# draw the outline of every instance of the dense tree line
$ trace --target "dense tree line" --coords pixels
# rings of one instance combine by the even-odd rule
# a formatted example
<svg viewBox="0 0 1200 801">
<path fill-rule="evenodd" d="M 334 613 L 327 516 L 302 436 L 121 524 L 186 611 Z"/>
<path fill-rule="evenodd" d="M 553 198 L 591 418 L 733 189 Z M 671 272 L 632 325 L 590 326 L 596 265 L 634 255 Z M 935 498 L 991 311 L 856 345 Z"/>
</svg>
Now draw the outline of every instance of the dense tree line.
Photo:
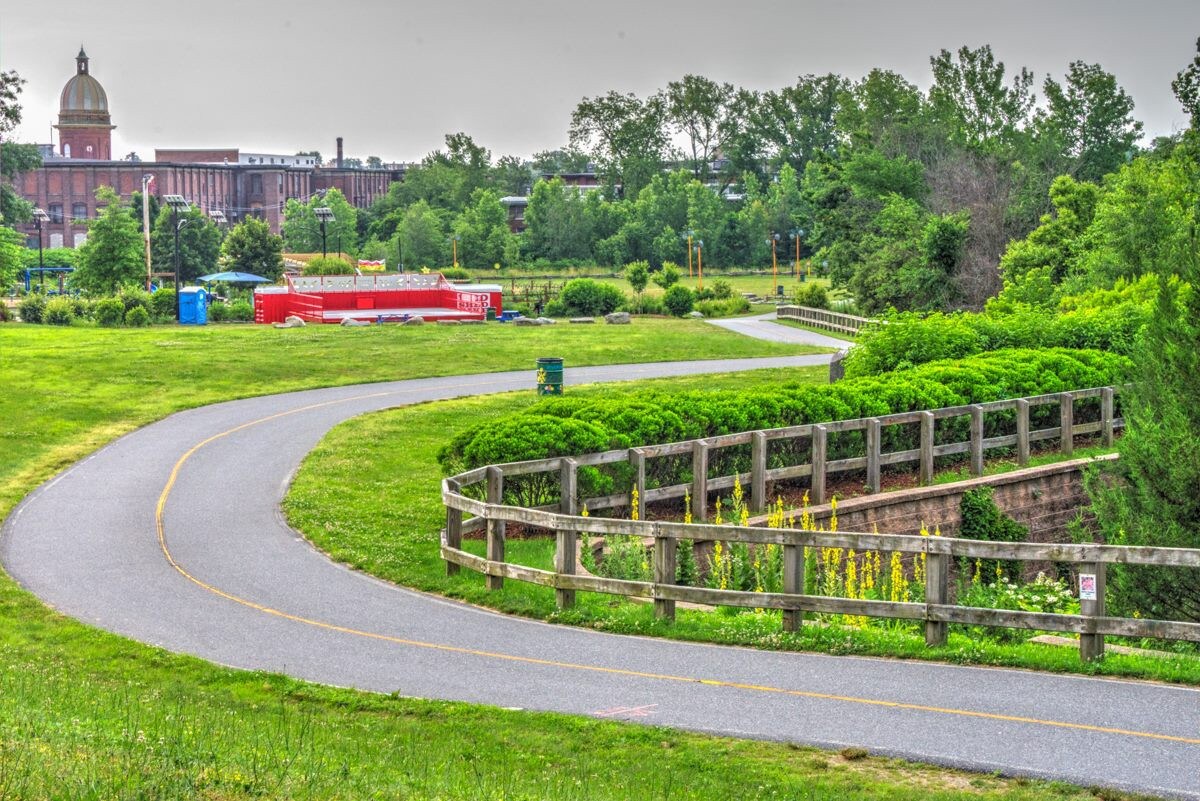
<svg viewBox="0 0 1200 801">
<path fill-rule="evenodd" d="M 1093 185 L 1137 157 L 1141 124 L 1132 118 L 1133 101 L 1100 65 L 1073 62 L 1063 77 L 1045 76 L 1036 95 L 1034 76 L 1025 68 L 1010 70 L 985 46 L 940 52 L 930 59 L 933 81 L 927 93 L 898 73 L 877 69 L 856 80 L 833 74 L 801 76 L 794 85 L 760 93 L 690 74 L 646 98 L 614 92 L 582 99 L 571 116 L 566 147 L 522 160 L 508 156 L 493 161 L 490 152 L 462 133 L 446 136 L 446 147 L 429 155 L 359 221 L 368 249 L 414 265 L 448 264 L 454 236 L 461 245 L 460 261 L 473 268 L 541 261 L 619 266 L 636 261 L 685 263 L 689 232 L 710 267 L 761 267 L 771 262 L 771 240 L 786 262 L 799 238 L 802 258 L 812 258 L 839 283 L 852 289 L 863 311 L 979 307 L 1000 289 L 997 261 L 1010 241 L 1022 238 L 1055 210 L 1048 190 L 1058 176 Z M 526 233 L 518 239 L 506 233 L 501 197 L 527 194 Z M 590 167 L 603 181 L 600 191 L 583 192 L 554 176 Z"/>
</svg>

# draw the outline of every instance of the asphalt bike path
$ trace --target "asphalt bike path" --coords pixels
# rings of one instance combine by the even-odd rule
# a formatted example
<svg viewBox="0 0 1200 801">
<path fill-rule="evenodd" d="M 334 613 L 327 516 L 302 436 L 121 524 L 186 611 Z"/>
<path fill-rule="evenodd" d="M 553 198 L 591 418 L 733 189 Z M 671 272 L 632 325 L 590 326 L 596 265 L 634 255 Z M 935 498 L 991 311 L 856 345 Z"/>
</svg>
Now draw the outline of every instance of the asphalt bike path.
<svg viewBox="0 0 1200 801">
<path fill-rule="evenodd" d="M 774 311 L 765 314 L 734 318 L 706 320 L 709 324 L 747 336 L 761 340 L 792 344 L 807 345 L 838 350 L 846 349 L 852 344 L 848 341 L 808 330 L 776 323 L 777 315 Z"/>
<path fill-rule="evenodd" d="M 1053 778 L 1178 797 L 1200 798 L 1200 691 L 1154 684 L 900 661 L 761 651 L 610 634 L 519 619 L 393 586 L 332 562 L 285 524 L 279 506 L 292 476 L 303 458 L 335 424 L 359 414 L 410 403 L 531 388 L 529 370 L 323 389 L 218 404 L 176 414 L 117 440 L 43 485 L 21 503 L 0 530 L 0 562 L 19 582 L 60 612 L 138 640 L 234 667 L 280 672 L 311 681 L 389 693 L 638 721 L 722 734 L 839 747 L 855 745 L 886 754 L 979 770 Z M 613 366 L 567 369 L 567 384 L 826 363 L 829 355 Z"/>
</svg>

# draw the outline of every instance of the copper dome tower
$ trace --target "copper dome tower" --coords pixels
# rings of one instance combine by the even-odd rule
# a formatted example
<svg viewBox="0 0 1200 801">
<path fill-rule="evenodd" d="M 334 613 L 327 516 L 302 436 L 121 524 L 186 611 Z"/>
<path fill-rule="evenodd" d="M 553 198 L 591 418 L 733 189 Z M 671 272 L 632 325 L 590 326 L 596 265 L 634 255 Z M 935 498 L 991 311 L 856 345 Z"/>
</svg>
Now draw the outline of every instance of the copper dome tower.
<svg viewBox="0 0 1200 801">
<path fill-rule="evenodd" d="M 111 130 L 115 127 L 111 123 L 107 94 L 99 82 L 90 74 L 88 57 L 82 45 L 77 60 L 77 73 L 66 84 L 61 94 L 59 121 L 56 127 L 60 133 L 60 152 L 63 157 L 106 160 L 111 159 Z"/>
</svg>

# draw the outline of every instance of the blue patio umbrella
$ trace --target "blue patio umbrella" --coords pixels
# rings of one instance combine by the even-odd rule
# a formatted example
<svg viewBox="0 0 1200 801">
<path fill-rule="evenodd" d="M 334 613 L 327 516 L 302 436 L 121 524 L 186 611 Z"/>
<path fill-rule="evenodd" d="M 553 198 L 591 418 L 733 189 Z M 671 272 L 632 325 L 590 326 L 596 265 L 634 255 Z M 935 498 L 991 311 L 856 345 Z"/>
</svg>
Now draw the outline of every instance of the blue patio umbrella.
<svg viewBox="0 0 1200 801">
<path fill-rule="evenodd" d="M 233 271 L 227 271 L 201 276 L 197 279 L 201 282 L 250 283 L 271 283 L 271 279 L 248 273 Z"/>
</svg>

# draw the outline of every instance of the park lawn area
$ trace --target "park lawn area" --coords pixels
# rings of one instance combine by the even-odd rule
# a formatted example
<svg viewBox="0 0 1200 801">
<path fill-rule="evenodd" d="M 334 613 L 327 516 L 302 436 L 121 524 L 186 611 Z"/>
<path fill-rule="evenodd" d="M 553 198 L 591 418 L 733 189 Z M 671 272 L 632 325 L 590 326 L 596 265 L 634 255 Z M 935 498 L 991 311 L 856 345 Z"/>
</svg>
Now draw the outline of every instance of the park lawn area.
<svg viewBox="0 0 1200 801">
<path fill-rule="evenodd" d="M 759 798 L 1043 801 L 1092 799 L 1095 793 L 1062 784 L 983 776 L 872 757 L 850 748 L 840 755 L 787 744 L 745 741 L 591 719 L 404 698 L 319 686 L 276 675 L 231 670 L 141 644 L 80 624 L 49 609 L 0 571 L 0 798 L 338 799 L 682 799 Z M 242 328 L 118 330 L 0 326 L 0 411 L 4 418 L 0 514 L 6 516 L 21 496 L 66 464 L 130 429 L 186 407 L 267 392 L 473 369 L 523 366 L 557 341 L 539 338 L 550 330 L 521 331 L 539 335 L 520 342 L 511 331 L 487 329 L 505 344 L 476 343 L 498 362 L 490 365 L 459 349 L 458 328 L 410 331 L 308 329 L 288 331 Z M 562 332 L 593 359 L 680 358 L 631 337 L 606 349 L 586 339 L 600 334 Z M 719 354 L 741 347 L 720 336 L 689 347 L 686 355 Z M 673 331 L 646 326 L 644 333 L 672 342 Z"/>
<path fill-rule="evenodd" d="M 9 509 L 38 483 L 115 437 L 181 409 L 231 399 L 307 388 L 444 375 L 529 369 L 532 375 L 537 356 L 563 356 L 567 367 L 603 364 L 803 354 L 819 349 L 757 341 L 695 320 L 639 319 L 632 325 L 516 327 L 504 324 L 481 326 L 317 326 L 282 331 L 267 326 L 237 325 L 135 329 L 0 325 L 0 466 L 0 511 Z"/>
<path fill-rule="evenodd" d="M 890 627 L 804 626 L 799 633 L 782 633 L 780 613 L 724 610 L 710 612 L 679 608 L 674 624 L 655 619 L 651 604 L 613 596 L 580 592 L 575 609 L 557 610 L 552 589 L 509 580 L 501 591 L 487 591 L 483 576 L 465 570 L 449 578 L 438 555 L 439 533 L 445 519 L 440 494 L 439 449 L 461 430 L 519 411 L 536 401 L 532 393 L 510 393 L 429 403 L 366 415 L 336 426 L 304 462 L 283 505 L 289 521 L 320 549 L 350 566 L 397 583 L 460 598 L 509 613 L 615 632 L 778 649 L 907 658 L 1074 673 L 1128 677 L 1200 685 L 1200 659 L 1190 652 L 1151 656 L 1110 653 L 1101 661 L 1081 664 L 1077 649 L 1027 642 L 1002 642 L 979 636 L 965 627 L 953 626 L 946 646 L 928 649 L 920 627 L 898 621 Z M 784 383 L 824 383 L 824 367 L 800 370 L 766 371 L 638 382 L 638 389 L 656 385 L 681 389 L 767 387 Z M 506 553 L 512 562 L 552 570 L 553 538 L 509 539 Z M 571 394 L 599 393 L 614 397 L 635 387 L 613 386 L 571 387 Z M 988 473 L 1016 469 L 1016 462 L 989 460 Z M 463 548 L 484 556 L 483 539 L 466 539 Z M 940 482 L 967 478 L 957 467 L 935 477 Z M 1033 465 L 1064 459 L 1059 454 L 1040 454 Z M 1078 449 L 1077 458 L 1099 455 L 1107 449 Z"/>
</svg>

